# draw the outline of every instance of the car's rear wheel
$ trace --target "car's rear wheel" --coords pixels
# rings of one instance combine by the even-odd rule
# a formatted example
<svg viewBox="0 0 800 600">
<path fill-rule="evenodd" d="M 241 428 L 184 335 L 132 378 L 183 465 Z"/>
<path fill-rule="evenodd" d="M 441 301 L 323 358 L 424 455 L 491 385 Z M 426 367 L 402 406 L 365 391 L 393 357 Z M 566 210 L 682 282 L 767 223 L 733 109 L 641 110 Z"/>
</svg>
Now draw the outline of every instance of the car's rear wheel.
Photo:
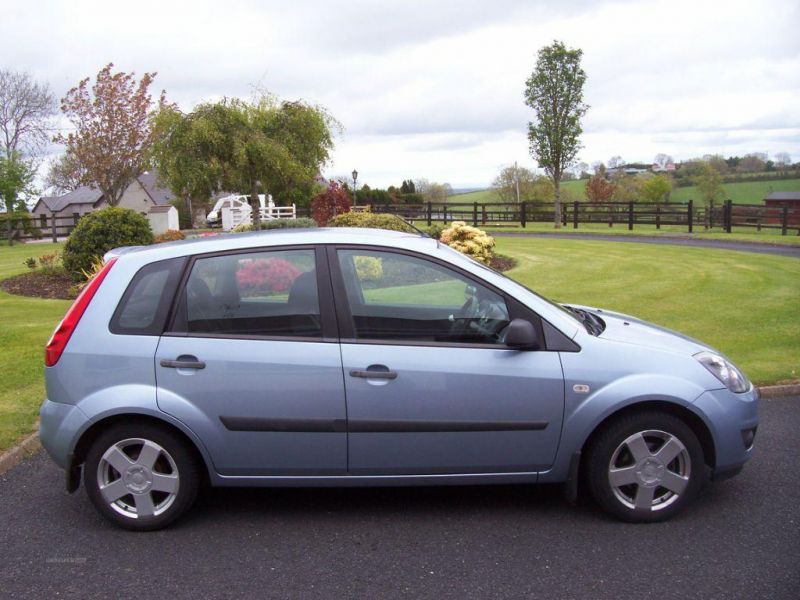
<svg viewBox="0 0 800 600">
<path fill-rule="evenodd" d="M 200 476 L 199 467 L 191 450 L 183 441 L 165 429 L 147 424 L 116 425 L 100 435 L 89 449 L 84 467 L 84 481 L 89 497 L 101 514 L 116 524 L 131 530 L 155 530 L 169 525 L 190 508 L 196 497 Z"/>
<path fill-rule="evenodd" d="M 689 426 L 674 415 L 653 411 L 644 411 L 627 415 L 614 421 L 600 433 L 590 446 L 586 465 L 588 481 L 593 497 L 608 512 L 621 519 L 633 522 L 648 522 L 668 519 L 692 501 L 708 477 L 701 444 Z"/>
</svg>

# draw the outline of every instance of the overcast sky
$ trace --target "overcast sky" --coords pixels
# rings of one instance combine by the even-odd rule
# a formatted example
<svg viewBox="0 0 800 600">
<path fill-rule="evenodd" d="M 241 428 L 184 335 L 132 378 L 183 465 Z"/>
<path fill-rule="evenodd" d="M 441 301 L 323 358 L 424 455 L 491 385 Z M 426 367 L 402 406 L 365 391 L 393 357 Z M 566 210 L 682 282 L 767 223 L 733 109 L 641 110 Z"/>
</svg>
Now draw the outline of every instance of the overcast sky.
<svg viewBox="0 0 800 600">
<path fill-rule="evenodd" d="M 506 0 L 377 1 L 243 0 L 128 2 L 70 0 L 59 2 L 5 0 L 0 26 L 0 67 L 26 70 L 50 84 L 59 98 L 82 78 L 95 74 L 108 61 L 125 71 L 157 71 L 156 86 L 187 111 L 199 102 L 227 96 L 251 97 L 254 87 L 264 88 L 284 99 L 302 99 L 325 106 L 344 126 L 326 175 L 339 175 L 358 169 L 360 182 L 380 187 L 422 177 L 460 187 L 486 187 L 504 164 L 536 166 L 528 152 L 526 133 L 531 111 L 523 103 L 524 83 L 534 66 L 537 49 L 557 38 L 584 51 L 583 64 L 588 76 L 585 99 L 591 107 L 585 118 L 580 159 L 588 163 L 620 155 L 627 161 L 650 161 L 660 151 L 681 159 L 709 153 L 787 152 L 800 161 L 800 3 L 796 0 L 725 1 L 667 0 L 618 2 Z"/>
</svg>

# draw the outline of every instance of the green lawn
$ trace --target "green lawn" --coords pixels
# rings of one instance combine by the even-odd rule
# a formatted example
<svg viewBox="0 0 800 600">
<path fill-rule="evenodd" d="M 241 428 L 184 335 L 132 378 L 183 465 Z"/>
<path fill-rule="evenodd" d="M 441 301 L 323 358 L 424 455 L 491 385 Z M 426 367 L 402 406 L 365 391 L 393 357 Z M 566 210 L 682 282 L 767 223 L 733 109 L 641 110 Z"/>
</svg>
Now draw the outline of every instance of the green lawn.
<svg viewBox="0 0 800 600">
<path fill-rule="evenodd" d="M 800 179 L 788 179 L 784 180 L 753 182 L 727 183 L 722 185 L 725 193 L 725 198 L 731 200 L 737 204 L 762 204 L 764 199 L 769 193 L 783 191 L 800 191 Z M 695 186 L 675 188 L 670 197 L 671 201 L 678 202 L 685 202 L 692 198 L 696 201 L 701 197 Z"/>
<path fill-rule="evenodd" d="M 556 300 L 600 306 L 629 313 L 683 332 L 715 346 L 736 361 L 754 381 L 761 384 L 800 379 L 800 259 L 710 249 L 539 238 L 497 238 L 498 252 L 516 258 L 519 265 L 508 274 L 539 292 Z M 53 328 L 69 306 L 69 301 L 22 298 L 0 292 L 0 317 L 4 323 L 0 337 L 0 362 L 4 367 L 4 383 L 0 391 L 0 451 L 31 430 L 44 395 L 43 376 L 43 348 Z M 0 248 L 0 279 L 26 271 L 24 259 L 54 251 L 52 244 L 32 244 Z"/>
<path fill-rule="evenodd" d="M 517 259 L 519 265 L 507 274 L 553 300 L 603 307 L 634 315 L 677 330 L 708 343 L 728 355 L 757 383 L 763 384 L 800 379 L 800 259 L 741 252 L 672 246 L 538 238 L 497 238 L 497 251 Z"/>
<path fill-rule="evenodd" d="M 0 319 L 4 325 L 0 329 L 0 362 L 3 366 L 3 384 L 0 388 L 0 451 L 8 447 L 17 439 L 30 431 L 38 415 L 38 409 L 44 397 L 43 369 L 44 365 L 44 347 L 56 324 L 63 315 L 71 302 L 63 300 L 32 299 L 9 295 L 0 290 Z M 0 279 L 28 270 L 23 261 L 29 257 L 37 257 L 61 248 L 62 244 L 17 244 L 12 247 L 0 247 Z"/>
<path fill-rule="evenodd" d="M 738 204 L 762 204 L 764 197 L 772 191 L 800 191 L 800 178 L 771 181 L 728 183 L 722 185 L 725 192 L 725 197 Z M 494 189 L 488 189 L 454 195 L 448 198 L 448 203 L 490 203 L 501 202 Z M 566 191 L 570 200 L 584 200 L 585 180 L 562 181 L 562 190 Z M 701 197 L 695 186 L 675 188 L 669 199 L 674 202 L 685 202 L 693 198 L 697 203 Z"/>
</svg>

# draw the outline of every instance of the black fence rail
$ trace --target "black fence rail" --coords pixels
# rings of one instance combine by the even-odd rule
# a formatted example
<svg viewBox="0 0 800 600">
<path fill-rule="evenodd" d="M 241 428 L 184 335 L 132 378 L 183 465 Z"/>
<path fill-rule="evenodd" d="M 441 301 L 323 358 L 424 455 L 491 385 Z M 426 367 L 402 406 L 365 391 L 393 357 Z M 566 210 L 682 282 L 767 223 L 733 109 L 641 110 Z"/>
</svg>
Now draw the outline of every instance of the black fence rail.
<svg viewBox="0 0 800 600">
<path fill-rule="evenodd" d="M 14 240 L 26 240 L 48 238 L 55 242 L 60 238 L 68 237 L 77 225 L 82 215 L 78 213 L 71 214 L 73 215 L 33 214 L 28 215 L 29 219 L 27 223 L 16 222 L 12 235 Z M 0 236 L 7 237 L 7 231 L 0 231 Z"/>
<path fill-rule="evenodd" d="M 729 200 L 717 206 L 705 205 L 696 205 L 693 200 L 683 203 L 607 202 L 603 203 L 581 202 L 569 202 L 562 204 L 561 222 L 563 226 L 577 229 L 583 224 L 606 224 L 610 227 L 619 226 L 632 230 L 637 226 L 654 226 L 657 230 L 664 226 L 685 227 L 690 234 L 695 228 L 710 229 L 719 228 L 730 234 L 733 227 L 753 227 L 759 229 L 779 229 L 783 235 L 794 233 L 800 236 L 800 208 L 734 204 Z M 476 226 L 517 226 L 526 227 L 528 223 L 541 222 L 552 223 L 555 215 L 553 203 L 526 202 L 518 203 L 429 203 L 410 205 L 403 204 L 375 205 L 371 207 L 372 212 L 398 215 L 407 220 L 446 224 L 455 221 L 463 221 Z"/>
</svg>

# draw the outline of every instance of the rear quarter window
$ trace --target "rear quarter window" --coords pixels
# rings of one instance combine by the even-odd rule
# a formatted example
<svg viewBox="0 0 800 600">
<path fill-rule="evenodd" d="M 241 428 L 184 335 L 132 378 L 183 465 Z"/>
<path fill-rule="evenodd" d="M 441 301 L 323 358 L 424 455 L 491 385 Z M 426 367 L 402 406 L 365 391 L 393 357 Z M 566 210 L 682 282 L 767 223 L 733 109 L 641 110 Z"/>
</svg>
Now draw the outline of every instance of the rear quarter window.
<svg viewBox="0 0 800 600">
<path fill-rule="evenodd" d="M 121 299 L 112 318 L 109 328 L 112 333 L 124 335 L 159 335 L 163 332 L 172 302 L 186 259 L 178 258 L 152 263 L 141 268 L 132 279 Z"/>
</svg>

